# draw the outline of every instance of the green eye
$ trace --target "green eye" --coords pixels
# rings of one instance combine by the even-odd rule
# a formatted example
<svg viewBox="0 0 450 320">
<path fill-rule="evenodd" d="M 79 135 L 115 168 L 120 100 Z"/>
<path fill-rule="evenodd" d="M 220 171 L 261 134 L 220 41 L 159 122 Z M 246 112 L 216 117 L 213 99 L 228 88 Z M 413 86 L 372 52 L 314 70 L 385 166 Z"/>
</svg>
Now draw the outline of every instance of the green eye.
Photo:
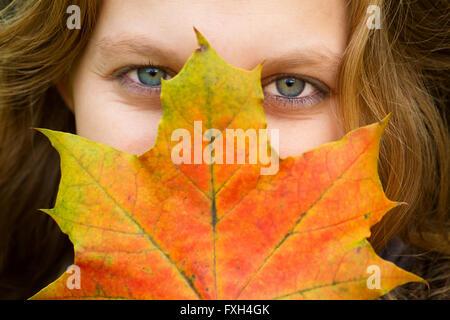
<svg viewBox="0 0 450 320">
<path fill-rule="evenodd" d="M 276 81 L 276 87 L 279 93 L 285 96 L 292 97 L 294 97 L 300 95 L 303 91 L 305 87 L 305 81 L 299 79 L 293 78 L 284 78 Z"/>
<path fill-rule="evenodd" d="M 139 81 L 143 84 L 150 86 L 157 86 L 161 85 L 161 78 L 166 79 L 167 75 L 163 70 L 155 68 L 140 68 L 138 69 L 137 70 L 137 74 Z"/>
</svg>

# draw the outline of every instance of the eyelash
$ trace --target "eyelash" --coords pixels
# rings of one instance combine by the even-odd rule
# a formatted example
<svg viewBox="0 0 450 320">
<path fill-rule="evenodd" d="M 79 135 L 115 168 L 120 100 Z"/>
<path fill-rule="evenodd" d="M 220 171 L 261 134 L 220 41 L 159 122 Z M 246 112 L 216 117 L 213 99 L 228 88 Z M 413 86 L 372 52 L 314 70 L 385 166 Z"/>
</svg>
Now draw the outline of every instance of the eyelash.
<svg viewBox="0 0 450 320">
<path fill-rule="evenodd" d="M 264 81 L 264 84 L 262 85 L 265 96 L 264 103 L 264 107 L 272 111 L 286 113 L 298 113 L 309 109 L 320 103 L 329 95 L 330 91 L 326 85 L 320 81 L 306 76 L 301 76 L 290 74 L 281 74 Z M 156 93 L 160 93 L 161 89 L 160 85 L 156 86 L 150 86 L 138 83 L 126 75 L 131 71 L 137 70 L 141 68 L 155 68 L 163 71 L 170 76 L 170 72 L 163 67 L 150 63 L 143 65 L 131 65 L 114 72 L 113 77 L 118 80 L 121 86 L 140 95 L 152 95 Z M 305 82 L 305 86 L 310 85 L 315 89 L 312 95 L 304 97 L 289 97 L 278 95 L 266 95 L 265 88 L 276 81 L 288 78 L 293 78 Z"/>
</svg>

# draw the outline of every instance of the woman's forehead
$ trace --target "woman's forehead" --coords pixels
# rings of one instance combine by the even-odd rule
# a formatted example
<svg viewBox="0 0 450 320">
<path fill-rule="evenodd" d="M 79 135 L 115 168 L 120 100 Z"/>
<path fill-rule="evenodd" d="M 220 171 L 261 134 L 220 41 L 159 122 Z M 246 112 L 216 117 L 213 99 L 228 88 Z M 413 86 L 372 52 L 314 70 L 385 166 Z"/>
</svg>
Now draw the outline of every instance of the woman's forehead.
<svg viewBox="0 0 450 320">
<path fill-rule="evenodd" d="M 179 59 L 178 64 L 187 59 L 197 46 L 195 35 L 193 31 L 194 26 L 202 33 L 221 56 L 235 66 L 246 68 L 253 67 L 267 57 L 281 55 L 289 58 L 287 54 L 297 52 L 320 53 L 324 56 L 339 56 L 345 48 L 347 36 L 345 0 L 257 0 L 225 1 L 197 0 L 193 1 L 175 0 L 156 1 L 144 0 L 135 0 L 123 1 L 113 0 L 103 2 L 93 40 L 100 49 L 106 46 L 138 49 L 137 42 L 144 49 L 148 47 L 158 48 L 167 52 L 177 53 L 172 59 Z M 316 60 L 321 60 L 320 55 L 315 55 Z"/>
</svg>

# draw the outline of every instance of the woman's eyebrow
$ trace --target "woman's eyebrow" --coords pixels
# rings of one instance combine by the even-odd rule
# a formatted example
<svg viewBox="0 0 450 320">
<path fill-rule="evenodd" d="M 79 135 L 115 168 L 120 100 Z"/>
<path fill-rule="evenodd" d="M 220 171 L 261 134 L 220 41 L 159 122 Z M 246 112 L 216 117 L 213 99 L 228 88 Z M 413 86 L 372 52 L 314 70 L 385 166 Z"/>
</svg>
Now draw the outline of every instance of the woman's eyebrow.
<svg viewBox="0 0 450 320">
<path fill-rule="evenodd" d="M 167 48 L 156 41 L 147 37 L 137 36 L 131 37 L 115 38 L 105 37 L 99 40 L 96 45 L 102 58 L 115 58 L 132 55 L 140 56 L 146 58 L 171 64 L 172 66 L 176 66 L 180 68 L 184 65 L 185 62 L 174 50 Z"/>
<path fill-rule="evenodd" d="M 278 70 L 285 69 L 292 69 L 302 67 L 312 68 L 319 70 L 323 70 L 332 72 L 337 70 L 342 60 L 342 55 L 336 53 L 324 46 L 319 47 L 305 48 L 297 48 L 288 50 L 279 55 L 270 56 L 264 59 L 263 66 L 263 72 L 268 73 Z"/>
</svg>

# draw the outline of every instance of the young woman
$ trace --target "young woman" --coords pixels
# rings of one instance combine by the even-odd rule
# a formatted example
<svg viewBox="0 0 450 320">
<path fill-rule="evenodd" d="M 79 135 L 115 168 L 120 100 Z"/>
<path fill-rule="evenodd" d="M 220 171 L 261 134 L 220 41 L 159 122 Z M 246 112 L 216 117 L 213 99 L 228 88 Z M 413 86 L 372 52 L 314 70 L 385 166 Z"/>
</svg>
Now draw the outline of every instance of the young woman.
<svg viewBox="0 0 450 320">
<path fill-rule="evenodd" d="M 26 299 L 58 277 L 73 260 L 73 246 L 50 218 L 36 209 L 53 207 L 60 177 L 58 154 L 43 135 L 29 128 L 38 127 L 74 133 L 130 153 L 141 154 L 153 146 L 162 112 L 159 98 L 161 78 L 168 79 L 178 72 L 197 46 L 193 25 L 207 38 L 211 45 L 229 64 L 250 70 L 265 59 L 261 80 L 265 96 L 264 107 L 269 128 L 280 129 L 280 156 L 296 155 L 329 141 L 337 140 L 350 130 L 377 121 L 393 113 L 381 146 L 380 173 L 388 198 L 409 203 L 391 211 L 372 230 L 371 243 L 382 256 L 423 277 L 430 282 L 431 292 L 423 284 L 409 284 L 395 290 L 383 298 L 450 298 L 450 260 L 448 202 L 448 157 L 449 147 L 446 106 L 448 102 L 449 32 L 450 10 L 446 1 L 342 0 L 302 0 L 194 1 L 64 1 L 3 1 L 0 16 L 0 298 Z M 76 19 L 77 11 L 67 10 L 73 4 L 80 9 L 80 29 L 70 27 L 69 19 Z"/>
</svg>

